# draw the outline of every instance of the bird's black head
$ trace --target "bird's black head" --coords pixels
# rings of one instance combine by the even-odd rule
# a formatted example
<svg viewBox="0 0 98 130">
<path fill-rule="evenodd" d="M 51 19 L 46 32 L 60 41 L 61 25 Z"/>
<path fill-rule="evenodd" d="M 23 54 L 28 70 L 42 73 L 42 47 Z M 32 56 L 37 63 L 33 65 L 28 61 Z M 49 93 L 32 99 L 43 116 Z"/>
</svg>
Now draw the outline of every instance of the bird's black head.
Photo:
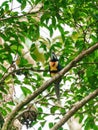
<svg viewBox="0 0 98 130">
<path fill-rule="evenodd" d="M 52 62 L 58 61 L 58 59 L 54 52 L 51 53 L 50 61 L 54 61 Z"/>
</svg>

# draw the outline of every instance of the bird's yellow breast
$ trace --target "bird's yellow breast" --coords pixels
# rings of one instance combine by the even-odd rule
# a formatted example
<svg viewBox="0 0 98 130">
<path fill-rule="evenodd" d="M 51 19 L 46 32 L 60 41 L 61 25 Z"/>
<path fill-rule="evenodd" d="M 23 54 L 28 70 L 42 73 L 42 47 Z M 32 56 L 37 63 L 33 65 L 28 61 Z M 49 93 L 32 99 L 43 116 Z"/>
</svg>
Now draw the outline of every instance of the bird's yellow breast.
<svg viewBox="0 0 98 130">
<path fill-rule="evenodd" d="M 57 70 L 58 62 L 57 61 L 55 62 L 51 62 L 49 63 L 50 67 L 51 72 L 52 71 L 55 70 L 53 71 Z"/>
<path fill-rule="evenodd" d="M 57 66 L 58 68 L 58 61 L 54 62 L 51 62 L 49 63 L 50 67 L 50 71 L 57 71 L 58 70 Z M 55 76 L 57 74 L 54 72 L 49 73 L 51 74 L 51 77 Z"/>
</svg>

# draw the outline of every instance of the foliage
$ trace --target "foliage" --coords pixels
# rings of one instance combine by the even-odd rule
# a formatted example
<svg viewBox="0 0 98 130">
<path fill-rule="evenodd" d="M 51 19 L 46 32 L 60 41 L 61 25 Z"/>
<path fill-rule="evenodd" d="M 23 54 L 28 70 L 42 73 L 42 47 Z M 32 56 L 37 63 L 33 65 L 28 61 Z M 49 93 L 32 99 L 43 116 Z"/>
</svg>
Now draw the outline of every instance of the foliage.
<svg viewBox="0 0 98 130">
<path fill-rule="evenodd" d="M 11 106 L 16 106 L 17 101 L 18 103 L 37 89 L 41 86 L 46 79 L 50 77 L 48 70 L 48 63 L 50 54 L 52 50 L 55 51 L 59 58 L 60 64 L 64 67 L 81 52 L 86 49 L 93 45 L 97 42 L 98 38 L 98 1 L 96 0 L 93 1 L 89 0 L 48 0 L 17 0 L 19 7 L 15 8 L 12 0 L 5 0 L 0 7 L 0 58 L 0 101 L 0 113 L 2 113 L 3 117 L 6 117 L 12 110 Z M 75 66 L 63 77 L 61 85 L 61 100 L 63 103 L 63 107 L 60 107 L 54 103 L 57 101 L 55 96 L 54 91 L 53 85 L 49 87 L 46 91 L 39 95 L 37 97 L 33 102 L 37 109 L 38 113 L 37 120 L 32 123 L 33 128 L 36 124 L 40 124 L 38 130 L 42 130 L 47 123 L 47 118 L 51 117 L 55 119 L 48 122 L 48 127 L 52 128 L 55 122 L 57 122 L 71 107 L 75 102 L 79 101 L 84 98 L 84 97 L 98 88 L 98 50 L 81 60 L 76 66 Z M 83 125 L 83 129 L 86 130 L 92 129 L 94 130 L 98 129 L 96 122 L 98 122 L 98 96 L 95 99 L 89 102 L 74 115 L 79 118 L 79 120 Z M 14 86 L 16 91 L 17 85 L 22 90 L 22 94 L 20 100 L 18 100 L 12 96 L 14 92 Z M 31 57 L 35 62 L 37 64 L 31 64 L 29 59 L 24 57 L 28 52 Z M 43 30 L 47 30 L 46 35 L 42 35 Z M 25 45 L 28 49 L 24 54 Z M 54 34 L 59 31 L 59 35 L 54 36 Z M 45 71 L 38 71 L 43 69 Z M 65 129 L 64 127 L 59 129 Z M 7 95 L 8 99 L 5 98 Z M 35 8 L 38 7 L 38 10 Z M 33 65 L 34 71 L 32 68 Z M 69 89 L 69 91 L 65 90 Z"/>
</svg>

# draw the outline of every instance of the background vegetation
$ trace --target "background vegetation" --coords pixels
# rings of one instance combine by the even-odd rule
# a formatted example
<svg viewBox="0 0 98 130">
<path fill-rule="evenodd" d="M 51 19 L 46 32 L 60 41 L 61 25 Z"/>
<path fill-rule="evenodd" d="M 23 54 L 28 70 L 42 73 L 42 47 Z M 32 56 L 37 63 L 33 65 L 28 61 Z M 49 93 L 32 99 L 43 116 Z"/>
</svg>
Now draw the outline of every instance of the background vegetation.
<svg viewBox="0 0 98 130">
<path fill-rule="evenodd" d="M 39 130 L 43 130 L 47 123 L 47 129 L 53 128 L 54 124 L 61 120 L 64 115 L 73 107 L 76 102 L 80 102 L 84 98 L 98 88 L 98 44 L 97 46 L 98 38 L 98 1 L 96 0 L 58 0 L 16 0 L 18 6 L 15 6 L 15 0 L 6 0 L 1 3 L 0 9 L 0 73 L 0 127 L 4 130 L 9 129 L 17 129 L 13 122 L 18 118 L 19 128 L 23 123 L 28 127 L 33 127 L 37 124 Z M 65 67 L 74 59 L 80 54 L 89 48 L 94 46 L 96 44 L 96 48 L 83 58 L 76 62 L 66 73 L 62 78 L 61 87 L 60 86 L 61 96 L 61 106 L 54 102 L 58 101 L 57 100 L 54 91 L 53 82 L 55 78 L 48 85 L 46 79 L 50 78 L 48 67 L 48 64 L 51 51 L 55 52 L 59 58 L 60 64 Z M 74 118 L 78 118 L 84 130 L 98 130 L 98 92 L 95 97 L 91 101 L 87 102 L 84 106 L 80 108 L 78 112 L 74 114 Z M 40 86 L 44 85 L 45 80 L 47 85 L 47 89 L 40 89 Z M 66 125 L 60 126 L 59 130 L 66 130 Z M 53 120 L 47 120 L 51 116 Z M 21 95 L 17 93 L 21 90 Z M 4 121 L 5 117 L 6 119 L 5 124 Z M 36 95 L 35 97 L 31 94 Z M 14 112 L 14 116 L 10 117 L 12 116 Z"/>
</svg>

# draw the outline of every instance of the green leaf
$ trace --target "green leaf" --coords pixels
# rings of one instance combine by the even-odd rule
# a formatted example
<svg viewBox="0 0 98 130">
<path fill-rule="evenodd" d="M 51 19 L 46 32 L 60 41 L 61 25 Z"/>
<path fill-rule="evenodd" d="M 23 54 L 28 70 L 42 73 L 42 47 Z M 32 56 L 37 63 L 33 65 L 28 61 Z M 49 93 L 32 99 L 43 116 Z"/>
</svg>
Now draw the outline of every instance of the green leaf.
<svg viewBox="0 0 98 130">
<path fill-rule="evenodd" d="M 65 36 L 64 29 L 59 23 L 57 26 L 60 32 L 61 32 L 62 40 L 65 41 Z"/>
<path fill-rule="evenodd" d="M 51 121 L 49 124 L 49 128 L 52 128 L 54 125 Z"/>
<path fill-rule="evenodd" d="M 2 72 L 6 72 L 8 70 L 4 67 L 6 66 L 0 65 L 0 69 Z"/>
<path fill-rule="evenodd" d="M 41 122 L 40 123 L 43 128 L 45 126 L 46 120 Z"/>
<path fill-rule="evenodd" d="M 0 73 L 0 80 L 2 77 L 2 73 Z"/>
<path fill-rule="evenodd" d="M 7 94 L 7 90 L 3 87 L 5 86 L 0 86 L 0 91 L 6 94 Z"/>
<path fill-rule="evenodd" d="M 11 109 L 11 108 L 6 106 L 5 109 L 9 112 L 13 111 Z"/>
<path fill-rule="evenodd" d="M 39 127 L 38 130 L 42 130 L 42 127 Z"/>
<path fill-rule="evenodd" d="M 16 0 L 20 3 L 23 3 L 21 2 L 25 0 Z"/>
<path fill-rule="evenodd" d="M 52 112 L 50 113 L 55 113 L 58 109 L 58 107 L 57 106 L 53 106 L 54 107 L 51 107 L 50 111 Z"/>
<path fill-rule="evenodd" d="M 42 114 L 43 110 L 41 107 L 39 107 L 37 108 L 39 113 L 41 112 Z"/>
<path fill-rule="evenodd" d="M 66 109 L 65 108 L 61 108 L 61 110 L 60 110 L 62 114 L 65 114 L 66 113 Z"/>
<path fill-rule="evenodd" d="M 50 35 L 51 38 L 53 34 L 53 26 L 52 23 L 49 27 Z"/>
<path fill-rule="evenodd" d="M 59 130 L 63 130 L 63 128 L 59 128 Z M 65 130 L 67 130 L 66 128 Z"/>
<path fill-rule="evenodd" d="M 5 6 L 8 5 L 8 1 L 4 1 L 1 6 Z"/>
<path fill-rule="evenodd" d="M 20 67 L 24 67 L 24 66 L 28 65 L 28 61 L 26 59 L 22 58 L 19 60 L 19 65 Z"/>
<path fill-rule="evenodd" d="M 54 17 L 52 17 L 52 24 L 56 29 L 55 25 L 56 27 L 56 18 Z"/>
<path fill-rule="evenodd" d="M 0 107 L 0 111 L 3 115 L 4 116 L 8 115 L 7 114 L 7 112 L 4 108 Z"/>
<path fill-rule="evenodd" d="M 25 96 L 29 95 L 27 94 L 32 94 L 32 91 L 26 87 L 22 86 L 21 89 Z"/>
<path fill-rule="evenodd" d="M 1 91 L 0 94 L 0 98 L 2 101 L 3 97 Z"/>
<path fill-rule="evenodd" d="M 96 130 L 98 129 L 98 125 L 94 124 L 93 125 L 93 129 Z"/>
<path fill-rule="evenodd" d="M 21 3 L 21 10 L 23 10 L 26 6 L 26 0 L 22 0 Z"/>
<path fill-rule="evenodd" d="M 11 102 L 8 102 L 6 103 L 12 106 L 15 106 L 14 102 L 10 101 Z"/>
</svg>

